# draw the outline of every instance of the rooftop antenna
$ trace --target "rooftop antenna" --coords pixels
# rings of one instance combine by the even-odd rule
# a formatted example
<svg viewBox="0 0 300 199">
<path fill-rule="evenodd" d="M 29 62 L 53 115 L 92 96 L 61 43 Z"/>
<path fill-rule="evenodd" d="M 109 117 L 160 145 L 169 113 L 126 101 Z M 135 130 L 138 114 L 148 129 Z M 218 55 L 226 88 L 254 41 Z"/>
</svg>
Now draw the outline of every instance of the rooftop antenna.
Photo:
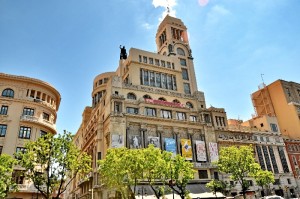
<svg viewBox="0 0 300 199">
<path fill-rule="evenodd" d="M 263 85 L 265 85 L 263 77 L 264 74 L 261 74 L 261 78 L 263 83 Z"/>
<path fill-rule="evenodd" d="M 170 1 L 166 0 L 167 2 L 167 15 L 171 14 L 170 13 L 169 2 Z"/>
</svg>

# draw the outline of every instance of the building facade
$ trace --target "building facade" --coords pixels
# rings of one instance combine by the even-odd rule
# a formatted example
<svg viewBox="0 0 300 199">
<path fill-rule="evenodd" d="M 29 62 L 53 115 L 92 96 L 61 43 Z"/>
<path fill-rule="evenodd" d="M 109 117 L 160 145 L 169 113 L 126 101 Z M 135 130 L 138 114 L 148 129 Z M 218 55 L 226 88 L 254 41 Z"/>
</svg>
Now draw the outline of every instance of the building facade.
<svg viewBox="0 0 300 199">
<path fill-rule="evenodd" d="M 27 141 L 34 141 L 44 134 L 49 133 L 56 134 L 56 125 L 57 113 L 60 103 L 61 98 L 59 92 L 54 87 L 47 83 L 37 79 L 0 73 L 0 94 L 1 92 L 0 101 L 0 154 L 3 153 L 13 156 L 16 152 L 24 150 L 24 146 Z M 17 165 L 14 169 L 13 176 L 18 186 L 18 192 L 9 194 L 8 198 L 19 198 L 28 199 L 37 197 L 37 192 L 32 183 L 22 177 L 22 168 Z"/>
<path fill-rule="evenodd" d="M 262 116 L 267 115 L 272 116 L 276 116 L 278 121 L 279 127 L 283 136 L 285 136 L 291 139 L 300 139 L 300 84 L 294 82 L 290 82 L 282 80 L 278 80 L 266 86 L 263 84 L 259 90 L 251 94 L 251 96 L 254 108 L 255 108 L 257 116 Z"/>
<path fill-rule="evenodd" d="M 156 147 L 179 154 L 185 155 L 186 159 L 194 163 L 194 167 L 197 171 L 189 187 L 191 191 L 205 189 L 205 184 L 213 178 L 217 178 L 218 174 L 215 167 L 210 163 L 218 158 L 218 148 L 214 131 L 214 125 L 220 128 L 227 128 L 226 110 L 212 107 L 207 109 L 203 92 L 197 90 L 197 84 L 195 75 L 193 59 L 187 35 L 187 29 L 181 20 L 167 15 L 159 26 L 156 36 L 157 53 L 131 48 L 128 57 L 124 47 L 121 50 L 119 66 L 115 72 L 109 72 L 98 75 L 93 81 L 92 106 L 86 107 L 82 115 L 82 122 L 74 140 L 75 144 L 93 157 L 93 171 L 86 177 L 90 179 L 86 181 L 81 178 L 76 179 L 68 191 L 69 198 L 89 198 L 93 192 L 93 198 L 115 198 L 114 190 L 106 190 L 97 174 L 97 160 L 104 159 L 108 148 L 125 147 L 132 149 L 147 147 L 150 142 L 154 142 Z M 182 150 L 185 145 L 189 148 L 188 152 Z M 149 189 L 148 194 L 152 194 Z"/>
</svg>

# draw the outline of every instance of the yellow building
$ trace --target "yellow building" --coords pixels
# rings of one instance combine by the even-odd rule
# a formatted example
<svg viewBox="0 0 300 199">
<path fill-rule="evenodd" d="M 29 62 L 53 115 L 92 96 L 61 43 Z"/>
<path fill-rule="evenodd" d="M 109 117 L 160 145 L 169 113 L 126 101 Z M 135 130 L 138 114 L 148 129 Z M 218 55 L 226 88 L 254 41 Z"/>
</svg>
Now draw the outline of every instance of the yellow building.
<svg viewBox="0 0 300 199">
<path fill-rule="evenodd" d="M 3 153 L 13 156 L 15 152 L 22 151 L 26 142 L 30 140 L 34 141 L 42 135 L 46 133 L 56 134 L 56 127 L 55 125 L 59 106 L 61 98 L 59 92 L 54 87 L 47 83 L 37 79 L 0 73 L 0 94 L 1 92 L 0 101 L 0 154 Z M 34 187 L 33 184 L 24 179 L 20 173 L 21 168 L 17 166 L 14 168 L 13 177 L 15 178 L 19 191 L 15 193 L 9 194 L 8 198 L 16 198 L 31 199 L 36 197 L 37 191 Z"/>
<path fill-rule="evenodd" d="M 293 82 L 289 82 L 282 80 L 278 80 L 266 86 L 265 85 L 257 91 L 251 95 L 252 99 L 256 112 L 257 116 L 262 116 L 267 115 L 272 116 L 276 116 L 278 121 L 279 127 L 281 131 L 282 135 L 288 137 L 292 139 L 300 139 L 300 84 Z"/>
<path fill-rule="evenodd" d="M 188 188 L 192 193 L 205 190 L 205 183 L 219 176 L 211 162 L 218 158 L 218 149 L 214 132 L 214 127 L 225 129 L 227 125 L 227 120 L 225 110 L 212 107 L 207 109 L 203 92 L 197 90 L 197 86 L 193 60 L 187 34 L 187 29 L 181 20 L 167 15 L 159 26 L 156 35 L 157 53 L 131 48 L 127 56 L 124 46 L 121 50 L 119 65 L 115 72 L 109 72 L 98 75 L 93 81 L 92 106 L 86 107 L 82 115 L 82 122 L 74 140 L 75 144 L 93 157 L 93 171 L 88 175 L 89 180 L 76 179 L 68 191 L 68 198 L 90 198 L 93 189 L 93 198 L 112 198 L 116 196 L 113 190 L 106 190 L 101 183 L 97 173 L 97 160 L 104 159 L 108 148 L 119 147 L 138 148 L 147 147 L 149 143 L 154 140 L 156 146 L 164 150 L 171 151 L 175 153 L 185 155 L 186 159 L 193 162 L 196 172 L 194 178 Z M 183 154 L 182 146 L 188 143 L 191 155 Z M 196 147 L 203 151 L 197 152 Z M 167 143 L 172 146 L 167 148 Z M 151 192 L 148 188 L 148 196 Z"/>
</svg>

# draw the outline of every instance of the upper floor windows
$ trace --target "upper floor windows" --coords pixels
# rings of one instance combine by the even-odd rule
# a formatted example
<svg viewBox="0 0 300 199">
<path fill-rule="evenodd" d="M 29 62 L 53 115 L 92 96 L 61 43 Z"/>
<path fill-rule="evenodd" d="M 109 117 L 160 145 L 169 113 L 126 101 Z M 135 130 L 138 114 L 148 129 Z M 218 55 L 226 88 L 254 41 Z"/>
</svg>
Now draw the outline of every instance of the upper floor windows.
<svg viewBox="0 0 300 199">
<path fill-rule="evenodd" d="M 127 95 L 127 99 L 137 100 L 136 99 L 136 95 L 133 93 L 128 93 Z"/>
<path fill-rule="evenodd" d="M 186 105 L 188 108 L 193 108 L 193 104 L 189 102 L 187 102 Z"/>
<path fill-rule="evenodd" d="M 138 114 L 138 108 L 130 107 L 126 107 L 126 112 L 130 114 Z"/>
<path fill-rule="evenodd" d="M 191 120 L 189 121 L 196 122 L 197 121 L 197 117 L 193 115 L 190 115 L 189 119 Z"/>
<path fill-rule="evenodd" d="M 182 112 L 176 112 L 176 116 L 178 120 L 186 120 L 186 114 Z"/>
<path fill-rule="evenodd" d="M 0 125 L 0 137 L 5 137 L 7 129 L 7 125 L 1 124 Z"/>
<path fill-rule="evenodd" d="M 185 59 L 180 59 L 180 64 L 183 66 L 187 66 L 186 61 Z"/>
<path fill-rule="evenodd" d="M 34 115 L 34 109 L 25 107 L 23 110 L 23 115 L 27 115 L 32 116 Z"/>
<path fill-rule="evenodd" d="M 47 121 L 49 121 L 50 116 L 48 116 L 50 115 L 44 112 L 43 113 L 43 119 Z"/>
<path fill-rule="evenodd" d="M 4 90 L 3 89 L 2 96 L 4 97 L 8 97 L 13 98 L 14 96 L 14 91 L 12 89 L 8 88 Z"/>
<path fill-rule="evenodd" d="M 172 112 L 169 110 L 161 110 L 161 117 L 164 118 L 171 119 L 172 117 Z"/>
<path fill-rule="evenodd" d="M 152 99 L 151 96 L 147 95 L 144 95 L 143 98 L 146 99 Z"/>
<path fill-rule="evenodd" d="M 3 106 L 5 105 L 1 106 L 0 113 L 0 115 L 7 115 L 8 110 L 8 106 Z"/>
<path fill-rule="evenodd" d="M 278 129 L 276 124 L 272 123 L 270 123 L 271 130 L 274 132 L 278 132 Z"/>
<path fill-rule="evenodd" d="M 30 139 L 31 132 L 31 128 L 29 127 L 21 126 L 19 132 L 19 138 L 28 139 Z"/>
<path fill-rule="evenodd" d="M 184 86 L 184 93 L 187 94 L 191 94 L 190 85 L 189 83 L 185 83 L 183 84 Z"/>
<path fill-rule="evenodd" d="M 182 78 L 185 80 L 189 80 L 188 71 L 187 69 L 183 68 L 182 69 Z"/>
<path fill-rule="evenodd" d="M 48 134 L 47 133 L 47 132 L 42 130 L 40 130 L 40 137 L 42 137 Z"/>
<path fill-rule="evenodd" d="M 183 49 L 181 48 L 177 48 L 177 54 L 180 55 L 185 56 L 185 53 Z"/>
<path fill-rule="evenodd" d="M 162 97 L 161 97 L 157 99 L 161 101 L 166 101 L 166 99 Z"/>
<path fill-rule="evenodd" d="M 145 115 L 150 116 L 156 116 L 156 109 L 154 108 L 150 108 L 146 107 L 145 110 Z"/>
<path fill-rule="evenodd" d="M 168 74 L 164 73 L 159 73 L 152 71 L 141 69 L 140 73 L 140 77 L 141 85 L 151 86 L 153 87 L 157 87 L 165 89 L 173 90 L 177 90 L 176 81 L 176 77 L 173 75 Z"/>
</svg>

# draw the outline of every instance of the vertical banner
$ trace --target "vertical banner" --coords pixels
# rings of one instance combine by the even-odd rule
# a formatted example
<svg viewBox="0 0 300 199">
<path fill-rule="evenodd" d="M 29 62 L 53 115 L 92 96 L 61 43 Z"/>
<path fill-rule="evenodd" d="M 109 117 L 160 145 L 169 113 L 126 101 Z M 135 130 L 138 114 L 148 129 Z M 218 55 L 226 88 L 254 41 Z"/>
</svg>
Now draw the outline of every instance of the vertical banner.
<svg viewBox="0 0 300 199">
<path fill-rule="evenodd" d="M 155 145 L 153 146 L 159 148 L 160 148 L 160 146 L 159 137 L 153 137 L 149 136 L 148 139 L 148 145 L 151 144 Z"/>
<path fill-rule="evenodd" d="M 141 139 L 141 137 L 137 135 L 130 135 L 129 137 L 130 141 L 129 139 L 130 147 L 131 149 L 135 149 L 142 148 Z"/>
<path fill-rule="evenodd" d="M 217 161 L 219 159 L 218 154 L 218 148 L 217 143 L 210 142 L 209 145 L 210 158 L 211 162 Z"/>
<path fill-rule="evenodd" d="M 175 139 L 171 138 L 166 138 L 164 139 L 165 145 L 165 150 L 173 153 L 173 156 L 176 156 L 176 143 Z"/>
<path fill-rule="evenodd" d="M 112 134 L 111 143 L 111 147 L 114 148 L 119 148 L 124 147 L 124 142 L 123 135 L 116 134 Z"/>
<path fill-rule="evenodd" d="M 207 161 L 206 150 L 205 146 L 205 142 L 203 141 L 197 140 L 195 141 L 196 145 L 196 149 L 197 161 Z"/>
<path fill-rule="evenodd" d="M 182 157 L 185 157 L 186 160 L 192 160 L 192 152 L 191 141 L 188 139 L 181 139 L 181 145 L 182 153 Z"/>
</svg>

